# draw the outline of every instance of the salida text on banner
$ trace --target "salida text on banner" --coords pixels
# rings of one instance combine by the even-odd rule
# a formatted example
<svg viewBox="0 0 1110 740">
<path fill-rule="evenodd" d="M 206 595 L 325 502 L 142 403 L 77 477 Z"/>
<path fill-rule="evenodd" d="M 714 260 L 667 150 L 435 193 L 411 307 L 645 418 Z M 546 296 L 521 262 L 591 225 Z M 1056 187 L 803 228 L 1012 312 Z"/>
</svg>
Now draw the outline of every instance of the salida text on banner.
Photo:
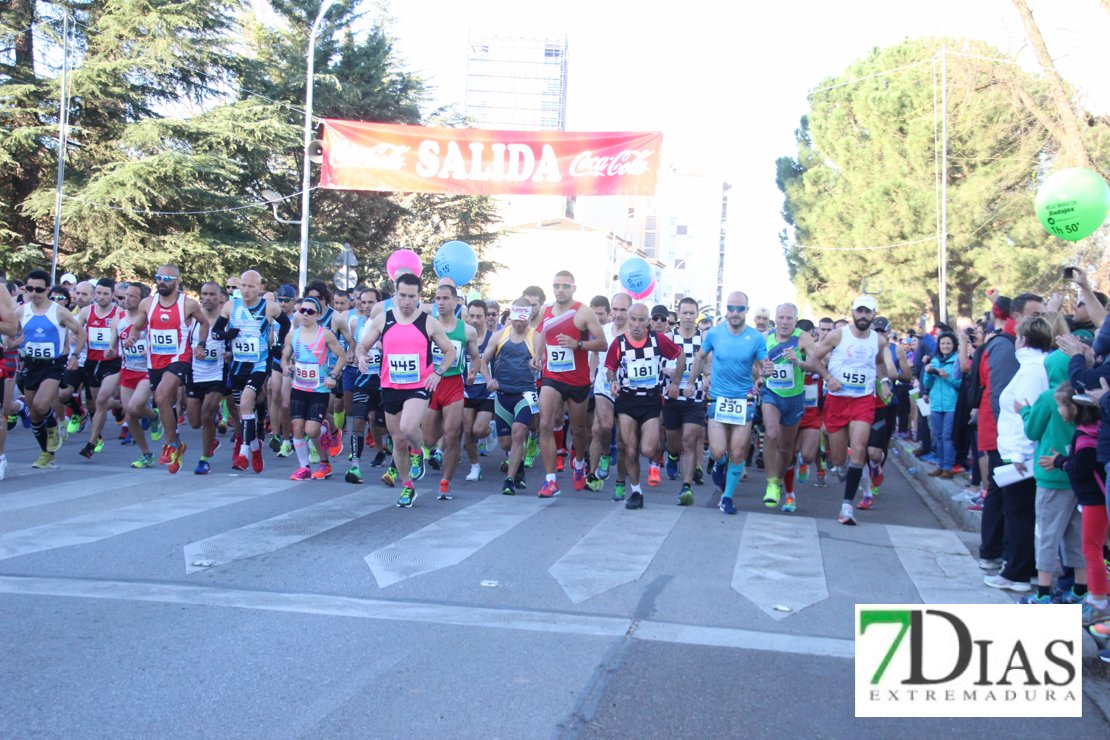
<svg viewBox="0 0 1110 740">
<path fill-rule="evenodd" d="M 320 187 L 335 189 L 486 195 L 513 194 L 546 195 L 653 195 L 656 187 L 662 140 L 661 132 L 612 132 L 504 131 L 458 128 L 436 128 L 348 121 L 324 120 L 324 158 Z"/>
</svg>

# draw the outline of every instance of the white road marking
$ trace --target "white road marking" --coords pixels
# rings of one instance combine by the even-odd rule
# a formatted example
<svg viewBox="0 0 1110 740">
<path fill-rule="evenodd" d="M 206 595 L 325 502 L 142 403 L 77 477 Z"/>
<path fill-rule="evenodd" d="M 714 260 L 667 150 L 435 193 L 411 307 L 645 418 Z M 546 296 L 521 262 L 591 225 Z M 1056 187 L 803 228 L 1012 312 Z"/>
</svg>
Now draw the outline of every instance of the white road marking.
<svg viewBox="0 0 1110 740">
<path fill-rule="evenodd" d="M 483 501 L 447 516 L 365 557 L 380 587 L 384 588 L 405 579 L 458 564 L 493 540 L 552 503 L 552 499 L 537 499 L 505 496 L 496 493 Z"/>
<path fill-rule="evenodd" d="M 904 568 L 916 587 L 925 604 L 984 603 L 1013 604 L 1013 599 L 1001 591 L 985 586 L 983 582 L 983 572 L 955 532 L 947 530 L 918 528 L 893 525 L 886 525 L 890 540 Z"/>
<path fill-rule="evenodd" d="M 815 519 L 757 514 L 747 514 L 731 587 L 777 621 L 829 597 L 824 570 L 822 554 Z M 789 611 L 779 610 L 776 606 L 789 606 Z"/>
<path fill-rule="evenodd" d="M 575 605 L 613 589 L 639 579 L 645 571 L 685 510 L 674 507 L 655 507 L 633 511 L 620 507 L 615 509 L 577 543 L 549 569 Z"/>
</svg>

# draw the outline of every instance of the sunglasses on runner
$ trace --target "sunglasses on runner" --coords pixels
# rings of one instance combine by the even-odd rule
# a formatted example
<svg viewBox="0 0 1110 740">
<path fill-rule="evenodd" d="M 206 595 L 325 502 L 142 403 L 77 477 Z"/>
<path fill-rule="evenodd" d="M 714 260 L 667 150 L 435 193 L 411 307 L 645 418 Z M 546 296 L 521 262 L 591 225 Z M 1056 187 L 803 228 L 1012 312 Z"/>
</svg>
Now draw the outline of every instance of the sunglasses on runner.
<svg viewBox="0 0 1110 740">
<path fill-rule="evenodd" d="M 65 296 L 61 295 L 55 295 L 50 297 L 50 299 L 56 302 L 60 302 L 64 303 L 67 300 Z"/>
<path fill-rule="evenodd" d="M 575 283 L 553 283 L 553 289 L 557 290 L 560 289 L 570 289 L 575 287 Z"/>
<path fill-rule="evenodd" d="M 749 307 L 745 305 L 730 305 L 732 304 L 726 306 L 728 312 L 743 312 L 747 311 Z"/>
<path fill-rule="evenodd" d="M 299 309 L 300 313 L 305 315 L 312 316 L 316 315 L 318 312 L 313 309 L 308 309 L 303 308 Z"/>
<path fill-rule="evenodd" d="M 24 287 L 24 292 L 41 293 L 45 293 L 48 289 L 44 287 L 38 287 L 26 285 Z"/>
<path fill-rule="evenodd" d="M 679 322 L 675 321 L 668 320 L 668 325 L 673 327 L 674 326 L 678 325 L 678 323 Z"/>
<path fill-rule="evenodd" d="M 173 276 L 163 275 L 156 274 L 154 277 L 156 282 L 171 282 L 177 279 L 177 278 Z"/>
<path fill-rule="evenodd" d="M 293 298 L 285 297 L 277 297 L 276 300 L 280 303 L 290 303 L 294 301 L 294 299 Z"/>
</svg>

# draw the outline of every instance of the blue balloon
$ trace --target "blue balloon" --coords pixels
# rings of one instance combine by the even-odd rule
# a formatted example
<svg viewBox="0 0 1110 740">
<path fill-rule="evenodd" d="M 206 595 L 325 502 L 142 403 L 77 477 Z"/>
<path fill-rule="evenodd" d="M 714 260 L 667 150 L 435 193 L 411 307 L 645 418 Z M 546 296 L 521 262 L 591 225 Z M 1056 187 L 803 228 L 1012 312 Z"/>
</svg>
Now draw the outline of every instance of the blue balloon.
<svg viewBox="0 0 1110 740">
<path fill-rule="evenodd" d="M 652 267 L 645 259 L 638 257 L 632 257 L 622 264 L 619 271 L 619 277 L 621 285 L 632 294 L 641 294 L 649 287 L 654 279 L 654 273 Z"/>
<path fill-rule="evenodd" d="M 454 280 L 456 287 L 462 287 L 471 281 L 475 276 L 478 265 L 478 258 L 473 248 L 467 243 L 460 241 L 451 241 L 444 244 L 437 250 L 433 262 L 434 270 L 439 278 L 449 277 Z"/>
</svg>

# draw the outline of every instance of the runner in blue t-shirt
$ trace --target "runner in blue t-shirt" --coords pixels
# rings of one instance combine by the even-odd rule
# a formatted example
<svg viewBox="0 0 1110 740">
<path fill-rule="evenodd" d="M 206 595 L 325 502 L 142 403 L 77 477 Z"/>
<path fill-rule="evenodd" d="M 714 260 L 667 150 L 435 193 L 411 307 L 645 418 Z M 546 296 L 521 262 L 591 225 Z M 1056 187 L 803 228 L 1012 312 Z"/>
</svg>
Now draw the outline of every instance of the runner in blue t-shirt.
<svg viewBox="0 0 1110 740">
<path fill-rule="evenodd" d="M 749 298 L 744 292 L 733 292 L 728 296 L 726 321 L 707 331 L 691 368 L 690 379 L 698 378 L 706 364 L 708 356 L 712 353 L 711 393 L 714 400 L 708 408 L 708 433 L 711 457 L 721 465 L 729 464 L 719 507 L 727 514 L 737 513 L 731 497 L 742 476 L 751 438 L 754 404 L 749 398 L 760 370 L 759 364 L 767 357 L 766 341 L 761 333 L 745 324 Z M 688 383 L 684 394 L 688 399 L 694 395 L 696 383 Z"/>
</svg>

